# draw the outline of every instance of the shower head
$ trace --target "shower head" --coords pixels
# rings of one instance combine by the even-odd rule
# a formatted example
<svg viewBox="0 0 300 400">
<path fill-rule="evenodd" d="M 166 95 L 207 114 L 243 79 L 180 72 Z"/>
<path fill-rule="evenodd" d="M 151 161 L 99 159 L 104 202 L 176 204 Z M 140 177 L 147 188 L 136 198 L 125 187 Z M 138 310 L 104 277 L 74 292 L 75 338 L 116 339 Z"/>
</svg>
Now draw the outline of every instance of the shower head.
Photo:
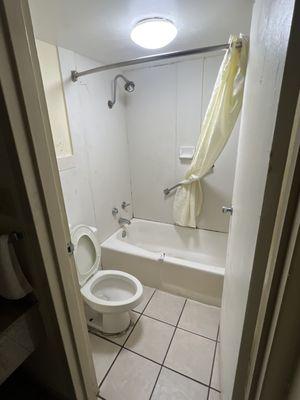
<svg viewBox="0 0 300 400">
<path fill-rule="evenodd" d="M 128 81 L 126 82 L 124 87 L 126 91 L 131 92 L 133 92 L 135 89 L 135 85 L 133 81 Z"/>
<path fill-rule="evenodd" d="M 113 85 L 113 99 L 108 101 L 108 106 L 111 110 L 116 101 L 116 95 L 117 81 L 119 77 L 125 81 L 124 89 L 128 92 L 130 93 L 134 91 L 135 89 L 135 85 L 133 81 L 129 81 L 124 75 L 120 74 L 119 74 L 114 78 Z"/>
</svg>

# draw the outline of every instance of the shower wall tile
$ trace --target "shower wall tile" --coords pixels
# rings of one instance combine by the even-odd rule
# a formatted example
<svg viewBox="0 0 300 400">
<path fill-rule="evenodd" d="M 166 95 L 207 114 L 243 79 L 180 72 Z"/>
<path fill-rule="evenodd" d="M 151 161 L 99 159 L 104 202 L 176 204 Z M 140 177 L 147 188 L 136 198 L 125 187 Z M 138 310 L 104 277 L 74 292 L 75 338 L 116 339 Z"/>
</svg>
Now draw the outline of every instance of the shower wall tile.
<svg viewBox="0 0 300 400">
<path fill-rule="evenodd" d="M 202 96 L 203 74 L 203 58 L 200 59 L 183 62 L 177 64 L 177 78 L 174 84 L 177 85 L 176 119 L 176 137 L 175 158 L 176 162 L 175 167 L 176 181 L 182 180 L 192 160 L 179 160 L 179 146 L 195 146 L 197 142 L 199 135 L 202 118 L 201 107 L 202 109 Z"/>
<path fill-rule="evenodd" d="M 191 162 L 179 159 L 179 146 L 195 146 L 198 140 L 202 121 L 208 105 L 223 55 L 214 55 L 167 65 L 152 67 L 140 67 L 125 73 L 136 82 L 136 92 L 131 96 L 127 96 L 126 100 L 127 135 L 128 133 L 130 167 L 134 213 L 137 218 L 148 219 L 160 222 L 173 223 L 172 208 L 173 210 L 174 192 L 165 198 L 162 192 L 164 188 L 169 187 L 182 180 Z M 221 206 L 231 204 L 237 148 L 239 123 L 235 129 L 223 152 L 217 161 L 214 172 L 203 179 L 204 204 L 198 224 L 199 227 L 228 233 L 229 223 L 229 218 L 221 212 Z"/>
<path fill-rule="evenodd" d="M 122 211 L 121 205 L 122 201 L 132 204 L 131 195 L 127 139 L 124 100 L 125 93 L 121 91 L 121 84 L 117 90 L 117 101 L 112 110 L 108 108 L 107 101 L 112 97 L 111 88 L 112 82 L 115 76 L 119 71 L 114 70 L 100 74 L 81 77 L 81 83 L 79 87 L 81 103 L 81 107 L 85 125 L 85 143 L 88 156 L 91 185 L 93 194 L 96 223 L 99 228 L 101 242 L 119 228 L 118 219 L 120 215 L 130 219 L 132 215 L 131 206 Z M 77 69 L 82 70 L 91 68 L 85 57 L 77 55 Z M 113 218 L 111 211 L 113 207 L 118 207 L 120 214 Z"/>
<path fill-rule="evenodd" d="M 92 68 L 100 63 L 64 49 L 58 49 L 75 159 L 75 168 L 60 172 L 68 219 L 71 226 L 81 223 L 97 226 L 100 243 L 118 229 L 118 218 L 114 218 L 111 214 L 112 207 L 118 207 L 122 216 L 131 218 L 133 211 L 135 217 L 173 224 L 172 210 L 173 206 L 174 192 L 166 198 L 163 194 L 163 189 L 171 186 L 183 178 L 191 162 L 179 160 L 179 146 L 195 146 L 199 136 L 202 120 L 206 110 L 220 65 L 223 56 L 216 55 L 172 64 L 131 69 L 125 72 L 126 76 L 135 81 L 136 87 L 135 92 L 130 95 L 118 89 L 117 102 L 111 111 L 107 106 L 107 101 L 111 96 L 111 85 L 113 78 L 118 71 L 111 71 L 83 77 L 75 84 L 70 79 L 70 70 Z M 239 123 L 237 125 L 223 152 L 215 164 L 214 172 L 203 179 L 204 204 L 198 226 L 202 228 L 228 232 L 229 217 L 221 213 L 221 207 L 231 203 L 237 147 Z M 123 199 L 132 204 L 125 212 L 120 206 Z"/>
<path fill-rule="evenodd" d="M 124 200 L 131 203 L 130 181 L 124 100 L 122 94 L 118 92 L 118 101 L 112 110 L 108 109 L 107 102 L 111 95 L 111 83 L 117 71 L 92 75 L 80 78 L 76 84 L 70 80 L 70 71 L 74 69 L 81 70 L 95 67 L 100 63 L 59 47 L 59 55 L 67 108 L 69 116 L 71 136 L 73 144 L 75 159 L 75 168 L 60 172 L 61 180 L 69 222 L 71 226 L 81 223 L 97 226 L 100 243 L 119 228 L 118 219 L 112 216 L 111 211 L 113 207 L 118 207 L 122 216 L 130 218 L 132 214 L 130 206 L 125 212 L 121 208 L 121 204 Z"/>
<path fill-rule="evenodd" d="M 172 219 L 172 198 L 164 198 L 163 189 L 175 183 L 175 146 L 176 124 L 176 75 L 176 66 L 172 64 L 144 69 L 138 69 L 126 74 L 136 82 L 136 90 L 132 96 L 127 96 L 127 130 L 128 134 L 130 166 L 134 212 L 134 217 L 169 223 Z"/>
<path fill-rule="evenodd" d="M 88 155 L 86 149 L 84 138 L 85 129 L 81 111 L 80 99 L 78 90 L 78 86 L 74 85 L 70 78 L 70 70 L 75 69 L 75 52 L 64 49 L 59 49 L 59 57 L 64 91 L 67 111 L 68 113 L 73 151 L 75 159 L 75 167 L 67 170 L 60 171 L 60 176 L 69 225 L 73 226 L 84 223 L 95 226 L 96 224 L 90 178 L 88 164 Z"/>
</svg>

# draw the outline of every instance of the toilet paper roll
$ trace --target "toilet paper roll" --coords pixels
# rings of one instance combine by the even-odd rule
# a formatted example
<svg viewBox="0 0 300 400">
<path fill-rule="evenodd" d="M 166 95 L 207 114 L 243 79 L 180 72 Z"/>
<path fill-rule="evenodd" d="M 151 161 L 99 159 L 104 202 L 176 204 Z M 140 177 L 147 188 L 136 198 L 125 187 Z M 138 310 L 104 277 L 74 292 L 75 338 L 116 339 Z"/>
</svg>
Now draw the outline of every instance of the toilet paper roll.
<svg viewBox="0 0 300 400">
<path fill-rule="evenodd" d="M 22 298 L 32 291 L 32 288 L 25 277 L 22 271 L 13 246 L 9 239 L 9 235 L 1 235 L 0 238 L 0 295 L 5 298 L 10 300 L 14 300 Z"/>
</svg>

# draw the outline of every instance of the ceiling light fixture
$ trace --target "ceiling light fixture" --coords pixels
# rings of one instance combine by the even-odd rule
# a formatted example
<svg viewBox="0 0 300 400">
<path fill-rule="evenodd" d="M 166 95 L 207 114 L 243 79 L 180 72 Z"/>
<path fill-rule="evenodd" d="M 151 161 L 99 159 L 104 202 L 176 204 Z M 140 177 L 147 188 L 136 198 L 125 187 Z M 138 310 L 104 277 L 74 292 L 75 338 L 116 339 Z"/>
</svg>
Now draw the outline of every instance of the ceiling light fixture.
<svg viewBox="0 0 300 400">
<path fill-rule="evenodd" d="M 170 43 L 177 35 L 177 29 L 173 23 L 173 22 L 167 19 L 159 17 L 151 18 L 144 19 L 138 22 L 133 29 L 131 33 L 131 38 L 133 42 L 140 46 L 144 48 L 151 49 L 156 49 L 164 47 Z"/>
</svg>

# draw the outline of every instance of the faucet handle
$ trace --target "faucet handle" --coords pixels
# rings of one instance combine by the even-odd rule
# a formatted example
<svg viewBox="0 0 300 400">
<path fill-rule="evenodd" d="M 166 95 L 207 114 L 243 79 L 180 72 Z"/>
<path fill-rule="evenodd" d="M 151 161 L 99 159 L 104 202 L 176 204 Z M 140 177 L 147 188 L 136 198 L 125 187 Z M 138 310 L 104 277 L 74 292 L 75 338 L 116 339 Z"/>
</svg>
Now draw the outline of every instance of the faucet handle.
<svg viewBox="0 0 300 400">
<path fill-rule="evenodd" d="M 115 216 L 117 215 L 119 211 L 118 210 L 116 207 L 113 207 L 112 211 L 112 215 Z"/>
<path fill-rule="evenodd" d="M 124 209 L 129 206 L 130 206 L 130 203 L 126 203 L 126 201 L 123 201 L 121 204 L 122 209 Z"/>
</svg>

